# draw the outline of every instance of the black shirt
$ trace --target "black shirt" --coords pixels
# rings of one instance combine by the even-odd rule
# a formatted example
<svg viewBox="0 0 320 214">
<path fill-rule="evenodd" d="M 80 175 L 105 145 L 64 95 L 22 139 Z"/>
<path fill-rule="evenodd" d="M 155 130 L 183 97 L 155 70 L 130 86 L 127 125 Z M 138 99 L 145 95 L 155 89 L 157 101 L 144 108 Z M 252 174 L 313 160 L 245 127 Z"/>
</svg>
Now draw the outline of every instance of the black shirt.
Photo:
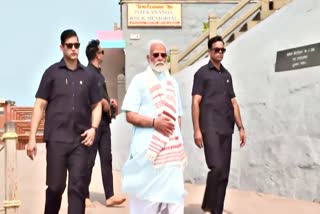
<svg viewBox="0 0 320 214">
<path fill-rule="evenodd" d="M 69 143 L 74 142 L 75 139 L 80 137 L 83 132 L 91 127 L 91 105 L 98 103 L 101 99 L 100 95 L 96 93 L 98 89 L 94 77 L 91 72 L 87 71 L 85 67 L 78 61 L 78 66 L 76 70 L 72 71 L 67 68 L 64 59 L 59 62 L 54 64 L 47 69 L 43 75 L 35 98 L 40 98 L 45 100 L 48 102 L 45 114 L 45 121 L 44 138 L 45 142 L 53 141 Z"/>
<path fill-rule="evenodd" d="M 235 97 L 235 93 L 234 93 L 231 74 L 221 65 L 220 72 L 209 60 L 208 64 L 203 66 L 195 73 L 194 78 L 192 93 L 192 95 L 198 95 L 202 96 L 200 107 L 200 126 L 202 130 L 204 130 L 209 127 L 214 128 L 218 133 L 223 134 L 232 134 L 234 130 L 234 111 L 231 99 Z"/>
<path fill-rule="evenodd" d="M 92 73 L 93 73 L 96 79 L 99 90 L 99 95 L 103 98 L 107 100 L 110 106 L 110 98 L 107 91 L 107 88 L 105 79 L 102 73 L 101 72 L 101 68 L 98 68 L 93 65 L 94 64 L 89 63 L 87 67 L 88 70 Z M 103 108 L 102 110 L 102 114 L 101 123 L 99 124 L 103 125 L 105 123 L 109 124 L 111 122 L 111 118 L 108 112 L 103 111 Z"/>
</svg>

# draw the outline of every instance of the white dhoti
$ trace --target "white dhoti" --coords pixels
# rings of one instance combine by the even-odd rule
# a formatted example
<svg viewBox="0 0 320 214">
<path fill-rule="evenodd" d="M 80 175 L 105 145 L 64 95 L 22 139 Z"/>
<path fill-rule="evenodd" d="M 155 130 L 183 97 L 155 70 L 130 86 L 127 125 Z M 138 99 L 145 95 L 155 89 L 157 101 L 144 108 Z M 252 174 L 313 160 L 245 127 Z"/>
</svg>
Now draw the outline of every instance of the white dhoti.
<svg viewBox="0 0 320 214">
<path fill-rule="evenodd" d="M 135 197 L 130 197 L 129 200 L 129 204 L 130 214 L 183 214 L 184 212 L 184 203 L 176 204 L 168 203 L 154 202 L 145 200 L 141 200 Z"/>
</svg>

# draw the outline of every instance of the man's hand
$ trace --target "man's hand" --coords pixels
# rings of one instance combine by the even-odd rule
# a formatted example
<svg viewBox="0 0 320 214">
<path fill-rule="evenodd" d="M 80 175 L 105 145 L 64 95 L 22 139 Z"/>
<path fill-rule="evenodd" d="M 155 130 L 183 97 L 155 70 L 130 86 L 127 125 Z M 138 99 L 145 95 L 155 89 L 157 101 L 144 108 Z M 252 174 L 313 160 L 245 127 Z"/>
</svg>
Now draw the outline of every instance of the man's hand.
<svg viewBox="0 0 320 214">
<path fill-rule="evenodd" d="M 119 107 L 118 108 L 118 103 L 116 99 L 111 98 L 110 101 L 112 107 L 114 108 L 115 112 L 115 116 L 117 116 L 119 111 L 118 109 Z"/>
<path fill-rule="evenodd" d="M 173 132 L 175 128 L 175 124 L 169 118 L 163 114 L 161 116 L 156 118 L 154 122 L 154 127 L 157 131 L 161 133 L 165 136 L 169 137 Z"/>
<path fill-rule="evenodd" d="M 197 130 L 195 131 L 194 132 L 194 140 L 197 147 L 201 149 L 202 147 L 203 149 L 203 142 L 201 130 Z"/>
<path fill-rule="evenodd" d="M 91 128 L 87 130 L 80 135 L 85 138 L 84 139 L 82 142 L 83 145 L 84 143 L 84 145 L 89 147 L 92 146 L 92 145 L 94 141 L 95 136 L 96 132 L 95 134 L 95 129 L 93 128 Z"/>
<path fill-rule="evenodd" d="M 239 131 L 240 139 L 240 147 L 243 147 L 246 143 L 246 136 L 245 132 L 243 128 L 242 127 Z"/>
<path fill-rule="evenodd" d="M 37 153 L 37 148 L 36 141 L 37 140 L 33 139 L 30 138 L 28 143 L 27 146 L 27 154 L 30 159 L 33 160 Z"/>
</svg>

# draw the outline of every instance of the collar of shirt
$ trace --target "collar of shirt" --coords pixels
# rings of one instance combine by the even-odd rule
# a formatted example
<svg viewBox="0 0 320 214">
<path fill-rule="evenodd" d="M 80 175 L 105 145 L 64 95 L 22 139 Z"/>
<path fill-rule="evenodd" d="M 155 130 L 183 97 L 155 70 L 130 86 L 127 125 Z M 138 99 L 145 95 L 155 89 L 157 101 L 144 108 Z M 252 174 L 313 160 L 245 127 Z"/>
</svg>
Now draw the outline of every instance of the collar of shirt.
<svg viewBox="0 0 320 214">
<path fill-rule="evenodd" d="M 165 78 L 165 76 L 164 72 L 154 72 L 158 80 L 161 81 Z"/>
<path fill-rule="evenodd" d="M 65 63 L 65 61 L 63 57 L 60 61 L 58 66 L 60 67 L 58 68 L 67 68 L 68 69 Z M 74 71 L 80 70 L 84 70 L 85 68 L 86 67 L 82 65 L 78 59 L 77 62 L 77 69 Z"/>
<path fill-rule="evenodd" d="M 225 72 L 226 70 L 222 64 L 220 64 L 221 66 L 219 71 L 216 67 L 215 67 L 211 61 L 210 59 L 208 63 L 209 70 L 212 70 L 220 72 Z"/>
<path fill-rule="evenodd" d="M 99 73 L 101 73 L 101 68 L 96 67 L 96 66 L 91 63 L 89 63 L 87 67 L 91 68 L 98 72 Z"/>
</svg>

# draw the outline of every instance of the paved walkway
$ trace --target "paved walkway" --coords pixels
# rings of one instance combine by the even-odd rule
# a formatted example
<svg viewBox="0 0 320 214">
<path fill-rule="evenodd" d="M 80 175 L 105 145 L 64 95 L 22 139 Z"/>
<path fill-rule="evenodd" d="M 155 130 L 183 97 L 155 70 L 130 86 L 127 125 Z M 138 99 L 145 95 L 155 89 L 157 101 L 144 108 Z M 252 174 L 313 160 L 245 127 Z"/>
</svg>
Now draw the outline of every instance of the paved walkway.
<svg viewBox="0 0 320 214">
<path fill-rule="evenodd" d="M 253 192 L 248 192 L 229 189 L 227 192 L 225 207 L 225 214 L 320 214 L 320 204 L 283 198 L 275 196 L 262 194 Z M 26 156 L 24 151 L 18 152 L 18 161 L 20 182 L 19 193 L 22 204 L 19 214 L 42 214 L 44 206 L 45 186 L 45 148 L 43 145 L 38 147 L 38 155 L 34 161 L 29 160 Z M 86 214 L 129 214 L 128 203 L 116 208 L 108 208 L 104 206 L 104 197 L 101 178 L 100 169 L 95 167 L 93 174 L 91 189 L 92 198 L 96 206 L 95 208 L 87 209 Z M 185 214 L 201 214 L 200 206 L 204 189 L 204 185 L 198 185 L 186 184 L 186 188 L 189 193 L 185 201 Z M 119 172 L 114 172 L 114 179 L 115 193 L 119 195 L 120 191 L 121 180 Z M 65 193 L 63 197 L 62 208 L 60 214 L 67 214 L 67 199 Z M 0 169 L 3 170 L 3 151 L 0 155 L 1 160 Z M 4 198 L 1 196 L 0 200 Z M 0 214 L 4 213 L 2 210 Z"/>
</svg>

